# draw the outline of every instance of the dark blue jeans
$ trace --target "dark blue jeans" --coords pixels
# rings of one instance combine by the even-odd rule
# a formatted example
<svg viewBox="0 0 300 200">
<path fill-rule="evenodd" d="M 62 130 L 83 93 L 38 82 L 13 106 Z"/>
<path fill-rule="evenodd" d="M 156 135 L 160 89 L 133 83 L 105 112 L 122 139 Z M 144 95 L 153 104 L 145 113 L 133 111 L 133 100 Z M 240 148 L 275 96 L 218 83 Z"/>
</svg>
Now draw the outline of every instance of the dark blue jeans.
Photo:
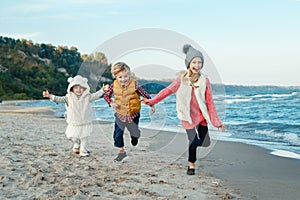
<svg viewBox="0 0 300 200">
<path fill-rule="evenodd" d="M 199 146 L 208 147 L 210 144 L 210 138 L 208 132 L 208 128 L 207 126 L 203 126 L 199 124 L 199 125 L 192 129 L 186 129 L 187 135 L 188 135 L 189 145 L 188 151 L 189 153 L 188 157 L 188 161 L 193 163 L 196 162 L 196 158 L 197 148 Z"/>
<path fill-rule="evenodd" d="M 115 117 L 115 127 L 113 137 L 114 141 L 114 145 L 117 147 L 124 147 L 124 143 L 123 134 L 126 127 L 129 132 L 131 137 L 138 138 L 140 137 L 140 131 L 138 127 L 139 120 L 140 116 L 133 118 L 133 122 L 129 123 L 130 122 L 124 122 L 119 119 L 120 118 Z"/>
</svg>

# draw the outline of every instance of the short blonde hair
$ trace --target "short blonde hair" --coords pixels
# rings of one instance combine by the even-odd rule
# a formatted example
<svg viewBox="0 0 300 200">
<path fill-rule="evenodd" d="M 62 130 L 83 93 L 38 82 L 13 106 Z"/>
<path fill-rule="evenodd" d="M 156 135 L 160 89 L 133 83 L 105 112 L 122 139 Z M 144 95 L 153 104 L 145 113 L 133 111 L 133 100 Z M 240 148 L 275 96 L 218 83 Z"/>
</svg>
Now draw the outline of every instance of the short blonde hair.
<svg viewBox="0 0 300 200">
<path fill-rule="evenodd" d="M 115 78 L 118 73 L 122 71 L 131 72 L 130 69 L 130 68 L 126 63 L 122 62 L 117 62 L 119 63 L 114 64 L 112 68 L 111 69 L 112 76 Z"/>
</svg>

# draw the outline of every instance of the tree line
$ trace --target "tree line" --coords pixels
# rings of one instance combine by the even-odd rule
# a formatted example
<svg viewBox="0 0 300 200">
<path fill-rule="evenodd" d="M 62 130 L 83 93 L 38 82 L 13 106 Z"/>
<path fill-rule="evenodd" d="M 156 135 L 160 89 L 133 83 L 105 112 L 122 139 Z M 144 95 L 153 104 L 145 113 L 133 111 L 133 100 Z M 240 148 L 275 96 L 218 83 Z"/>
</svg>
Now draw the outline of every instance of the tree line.
<svg viewBox="0 0 300 200">
<path fill-rule="evenodd" d="M 16 39 L 0 36 L 0 98 L 5 99 L 40 99 L 42 90 L 46 89 L 58 95 L 65 95 L 68 83 L 67 80 L 69 76 L 73 77 L 79 73 L 85 76 L 94 84 L 92 88 L 95 90 L 99 88 L 102 84 L 110 83 L 112 81 L 112 77 L 110 73 L 110 65 L 108 65 L 104 54 L 100 52 L 94 53 L 89 55 L 85 54 L 81 55 L 76 47 L 58 46 L 54 46 L 51 44 L 43 44 L 34 43 L 30 40 L 22 39 Z"/>
</svg>

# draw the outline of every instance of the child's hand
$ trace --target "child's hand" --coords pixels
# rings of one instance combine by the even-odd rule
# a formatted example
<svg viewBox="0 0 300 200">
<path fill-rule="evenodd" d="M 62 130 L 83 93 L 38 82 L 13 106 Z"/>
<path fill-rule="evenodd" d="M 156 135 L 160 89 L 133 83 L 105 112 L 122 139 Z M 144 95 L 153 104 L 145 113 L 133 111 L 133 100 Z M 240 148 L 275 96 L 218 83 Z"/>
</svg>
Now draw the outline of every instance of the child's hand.
<svg viewBox="0 0 300 200">
<path fill-rule="evenodd" d="M 44 90 L 46 91 L 43 91 L 43 97 L 46 98 L 50 98 L 50 92 L 49 94 L 48 90 Z"/>
<path fill-rule="evenodd" d="M 155 108 L 153 104 L 151 107 L 151 114 L 154 114 L 155 112 Z"/>
<path fill-rule="evenodd" d="M 109 85 L 107 84 L 105 85 L 103 84 L 102 88 L 104 92 L 108 91 L 109 87 Z"/>
<path fill-rule="evenodd" d="M 226 130 L 224 129 L 228 128 L 226 126 L 222 124 L 222 125 L 218 127 L 219 130 L 220 128 L 222 132 Z"/>
<path fill-rule="evenodd" d="M 120 107 L 119 105 L 112 102 L 110 105 L 114 110 L 115 110 Z"/>
<path fill-rule="evenodd" d="M 141 98 L 143 99 L 139 100 L 144 102 L 144 104 L 151 106 L 150 101 L 149 103 L 149 99 L 145 98 Z"/>
</svg>

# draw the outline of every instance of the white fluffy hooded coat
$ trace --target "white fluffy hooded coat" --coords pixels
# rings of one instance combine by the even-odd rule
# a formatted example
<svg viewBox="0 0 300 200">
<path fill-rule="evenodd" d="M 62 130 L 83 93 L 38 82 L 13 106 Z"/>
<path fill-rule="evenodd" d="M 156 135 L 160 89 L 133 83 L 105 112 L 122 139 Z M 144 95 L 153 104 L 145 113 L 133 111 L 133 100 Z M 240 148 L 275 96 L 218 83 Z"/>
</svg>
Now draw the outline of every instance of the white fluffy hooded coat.
<svg viewBox="0 0 300 200">
<path fill-rule="evenodd" d="M 91 102 L 96 100 L 100 98 L 104 93 L 103 89 L 99 90 L 96 92 L 91 94 L 87 79 L 79 75 L 78 75 L 73 78 L 71 76 L 68 80 L 69 84 L 66 96 L 59 97 L 52 95 L 51 100 L 57 103 L 66 103 L 66 109 L 67 119 L 68 126 L 66 132 L 67 137 L 77 137 L 82 138 L 90 135 L 93 117 L 94 117 L 93 112 L 91 105 Z M 81 96 L 77 96 L 75 93 L 71 92 L 71 88 L 76 85 L 79 85 L 87 89 L 84 92 Z M 83 127 L 84 131 L 80 131 Z M 79 127 L 79 131 L 77 130 Z"/>
<path fill-rule="evenodd" d="M 96 100 L 100 98 L 104 93 L 102 89 L 92 94 L 90 92 L 90 87 L 87 82 L 88 82 L 87 78 L 85 78 L 79 75 L 78 75 L 73 78 L 71 76 L 68 80 L 69 84 L 67 92 L 68 92 L 66 96 L 67 96 L 68 100 L 66 107 L 67 113 L 67 123 L 74 126 L 91 124 L 93 119 L 93 111 L 91 106 L 91 102 Z M 70 91 L 73 86 L 76 86 L 74 85 L 79 85 L 87 89 L 84 92 L 81 96 L 78 96 L 74 93 Z"/>
<path fill-rule="evenodd" d="M 67 91 L 67 95 L 68 103 L 66 104 L 67 118 L 67 122 L 68 124 L 77 126 L 78 125 L 85 125 L 90 124 L 92 123 L 93 115 L 92 108 L 90 104 L 92 100 L 93 101 L 100 97 L 102 93 L 98 95 L 94 95 L 90 94 L 90 88 L 88 84 L 87 85 L 88 80 L 85 78 L 79 75 L 78 75 L 73 78 L 71 76 L 68 80 L 69 84 Z M 87 89 L 84 92 L 81 96 L 78 96 L 74 93 L 70 91 L 73 86 L 76 86 L 74 85 L 79 85 Z"/>
</svg>

